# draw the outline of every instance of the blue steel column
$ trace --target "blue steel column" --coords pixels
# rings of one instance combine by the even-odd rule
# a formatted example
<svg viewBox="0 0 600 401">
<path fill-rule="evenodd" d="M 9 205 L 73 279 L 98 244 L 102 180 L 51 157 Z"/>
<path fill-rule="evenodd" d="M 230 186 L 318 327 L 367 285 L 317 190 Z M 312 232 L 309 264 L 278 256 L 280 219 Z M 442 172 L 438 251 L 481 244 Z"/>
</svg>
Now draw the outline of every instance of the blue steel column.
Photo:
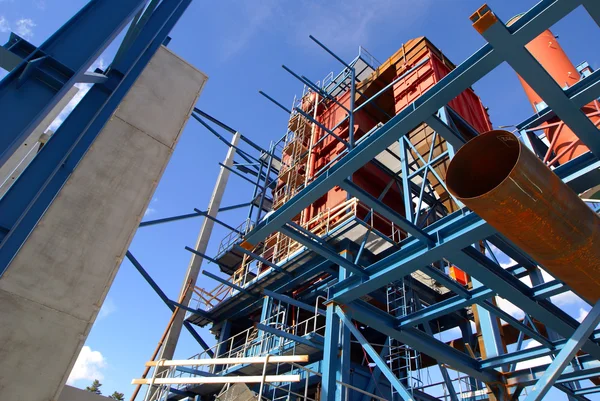
<svg viewBox="0 0 600 401">
<path fill-rule="evenodd" d="M 410 174 L 408 157 L 409 153 L 403 136 L 398 141 L 399 145 L 401 164 L 401 170 L 402 188 L 404 201 L 405 215 L 409 221 L 414 223 L 413 212 L 413 206 L 412 195 L 410 187 L 409 176 Z"/>
<path fill-rule="evenodd" d="M 108 80 L 102 84 L 95 84 L 0 201 L 0 240 L 0 274 L 8 265 L 16 253 L 87 151 L 122 100 L 188 6 L 192 0 L 163 1 L 153 14 L 130 49 L 117 65 L 113 65 L 108 73 Z M 0 82 L 0 96 L 2 96 L 2 88 L 6 80 Z M 5 108 L 0 107 L 0 116 Z M 0 101 L 4 102 L 5 98 L 0 97 Z"/>
<path fill-rule="evenodd" d="M 269 324 L 265 321 L 271 316 L 271 309 L 272 305 L 270 297 L 265 295 L 263 298 L 263 305 L 261 311 L 260 323 L 265 325 Z M 260 350 L 261 355 L 264 351 L 265 347 L 263 341 L 265 334 L 264 330 L 258 330 L 258 338 L 261 349 Z"/>
<path fill-rule="evenodd" d="M 350 378 L 351 362 L 350 357 L 351 347 L 351 334 L 349 329 L 345 325 L 341 325 L 340 340 L 340 364 L 336 376 L 337 376 L 337 380 L 350 385 Z M 351 397 L 347 393 L 349 389 L 338 384 L 335 400 L 338 401 L 347 400 Z M 341 266 L 339 266 L 339 272 L 338 276 L 340 281 L 344 280 L 349 275 L 347 270 Z M 347 250 L 341 253 L 343 257 L 349 260 L 352 260 L 352 254 Z"/>
<path fill-rule="evenodd" d="M 50 111 L 120 32 L 140 8 L 145 4 L 147 0 L 92 0 L 38 48 L 30 54 L 0 82 L 0 119 L 3 125 L 3 131 L 0 137 L 0 166 L 5 162 Z"/>
<path fill-rule="evenodd" d="M 475 305 L 479 322 L 480 334 L 483 340 L 483 350 L 485 355 L 482 355 L 485 359 L 502 355 L 503 353 L 503 346 L 498 324 L 498 319 L 484 308 L 478 305 Z M 473 290 L 484 286 L 476 279 L 472 277 Z"/>
<path fill-rule="evenodd" d="M 554 384 L 562 373 L 564 369 L 568 366 L 575 355 L 580 349 L 600 321 L 600 301 L 592 309 L 587 316 L 561 350 L 557 356 L 547 369 L 543 376 L 538 381 L 524 401 L 535 401 L 542 400 L 546 394 Z"/>
<path fill-rule="evenodd" d="M 543 284 L 545 282 L 540 268 L 536 268 L 529 270 L 529 277 L 531 281 L 533 287 Z M 546 326 L 546 330 L 548 339 L 553 342 L 558 341 L 562 339 L 555 331 Z M 574 381 L 569 383 L 565 383 L 564 386 L 573 390 L 577 390 L 581 387 L 579 381 Z M 578 370 L 579 366 L 576 361 L 571 361 L 571 364 L 574 370 Z M 568 400 L 572 401 L 576 400 L 576 398 L 568 394 Z"/>
<path fill-rule="evenodd" d="M 349 329 L 364 349 L 391 384 L 398 393 L 403 401 L 414 401 L 412 394 L 408 391 L 400 381 L 389 368 L 385 361 L 369 343 L 358 329 L 353 324 L 351 319 L 346 316 L 346 315 L 340 307 L 336 307 L 336 313 L 347 329 Z"/>
<path fill-rule="evenodd" d="M 514 70 L 518 73 L 558 116 L 561 120 L 571 128 L 596 157 L 600 156 L 600 133 L 595 125 L 565 93 L 561 87 L 529 52 L 522 41 L 509 31 L 505 25 L 496 17 L 489 7 L 481 18 L 494 22 L 479 33 L 493 46 L 495 52 L 499 53 Z M 563 0 L 562 3 L 570 3 Z"/>
<path fill-rule="evenodd" d="M 321 396 L 320 401 L 334 401 L 336 398 L 336 393 L 337 387 L 336 378 L 340 363 L 338 352 L 339 346 L 339 339 L 340 321 L 335 312 L 335 304 L 331 302 L 327 304 L 326 313 L 326 322 L 324 343 L 323 360 L 322 379 Z"/>
</svg>

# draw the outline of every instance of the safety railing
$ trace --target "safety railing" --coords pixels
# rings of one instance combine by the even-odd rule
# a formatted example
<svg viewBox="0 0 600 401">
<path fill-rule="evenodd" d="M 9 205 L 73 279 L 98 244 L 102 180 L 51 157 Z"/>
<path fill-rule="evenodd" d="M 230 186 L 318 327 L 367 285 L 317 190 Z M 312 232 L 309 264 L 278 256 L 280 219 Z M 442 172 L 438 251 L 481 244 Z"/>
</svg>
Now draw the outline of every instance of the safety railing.
<svg viewBox="0 0 600 401">
<path fill-rule="evenodd" d="M 360 58 L 368 64 L 371 68 L 375 70 L 376 69 L 381 65 L 381 62 L 375 58 L 372 54 L 363 47 L 359 45 L 359 51 L 358 58 Z"/>
<path fill-rule="evenodd" d="M 219 244 L 217 254 L 217 258 L 229 251 L 234 244 L 241 242 L 242 237 L 252 229 L 253 227 L 252 221 L 250 219 L 246 219 L 236 227 L 235 226 L 235 231 L 231 231 L 223 238 Z"/>
<path fill-rule="evenodd" d="M 352 198 L 333 207 L 318 213 L 306 222 L 299 225 L 318 236 L 325 236 L 353 218 L 359 219 L 369 232 L 385 241 L 395 245 L 406 238 L 407 234 L 396 224 L 362 203 L 356 198 Z M 211 309 L 228 298 L 234 296 L 240 292 L 237 288 L 244 288 L 259 279 L 264 274 L 270 271 L 270 267 L 261 261 L 246 255 L 240 267 L 227 280 L 231 285 L 221 284 L 209 291 L 199 287 L 194 289 L 194 299 L 198 308 L 204 310 Z M 272 263 L 281 264 L 302 249 L 304 246 L 279 232 L 275 232 L 268 237 L 263 244 L 261 253 L 262 257 Z"/>
</svg>

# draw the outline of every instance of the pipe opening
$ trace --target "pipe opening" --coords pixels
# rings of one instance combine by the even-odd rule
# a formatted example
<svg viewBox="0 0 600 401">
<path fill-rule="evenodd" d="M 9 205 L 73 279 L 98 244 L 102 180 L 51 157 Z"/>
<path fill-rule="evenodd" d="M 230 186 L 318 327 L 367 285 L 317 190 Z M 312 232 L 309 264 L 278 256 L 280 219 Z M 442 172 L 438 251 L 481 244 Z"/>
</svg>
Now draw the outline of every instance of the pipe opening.
<svg viewBox="0 0 600 401">
<path fill-rule="evenodd" d="M 518 160 L 520 153 L 520 142 L 511 132 L 500 130 L 494 130 L 480 135 L 471 140 L 458 151 L 448 167 L 446 181 L 449 191 L 455 196 L 460 199 L 474 198 L 483 195 L 497 187 L 508 177 Z"/>
</svg>

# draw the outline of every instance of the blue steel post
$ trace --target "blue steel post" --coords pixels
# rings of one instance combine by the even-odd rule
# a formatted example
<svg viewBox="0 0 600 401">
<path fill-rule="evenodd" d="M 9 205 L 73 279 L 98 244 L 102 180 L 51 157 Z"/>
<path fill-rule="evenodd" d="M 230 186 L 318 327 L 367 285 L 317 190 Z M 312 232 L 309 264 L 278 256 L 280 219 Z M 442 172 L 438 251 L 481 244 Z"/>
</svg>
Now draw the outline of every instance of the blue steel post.
<svg viewBox="0 0 600 401">
<path fill-rule="evenodd" d="M 488 27 L 481 34 L 507 62 L 531 87 L 560 118 L 566 124 L 572 129 L 586 146 L 598 157 L 600 156 L 600 133 L 595 125 L 565 93 L 562 88 L 531 54 L 524 46 L 527 42 L 523 42 L 508 30 L 489 8 L 483 17 L 495 21 Z"/>
<path fill-rule="evenodd" d="M 0 137 L 0 166 L 4 163 L 43 119 L 85 72 L 146 2 L 148 0 L 92 0 L 72 18 L 41 45 L 24 58 L 0 83 L 0 119 L 3 123 L 3 133 Z"/>
<path fill-rule="evenodd" d="M 320 401 L 332 401 L 336 400 L 338 387 L 336 382 L 337 374 L 340 365 L 339 350 L 339 343 L 340 321 L 335 312 L 336 305 L 330 301 L 326 308 L 326 320 L 324 344 L 322 376 L 321 397 Z"/>
<path fill-rule="evenodd" d="M 406 145 L 404 137 L 402 137 L 398 140 L 399 144 L 399 147 L 401 163 L 401 169 L 402 189 L 404 201 L 405 215 L 407 219 L 411 222 L 415 222 L 413 211 L 414 205 L 413 207 L 412 195 L 410 187 L 410 183 L 409 176 L 410 175 L 408 157 L 408 149 Z"/>
<path fill-rule="evenodd" d="M 343 383 L 351 384 L 350 381 L 351 361 L 350 357 L 351 353 L 351 334 L 349 330 L 345 325 L 341 325 L 340 340 L 340 362 L 338 371 L 336 372 L 337 380 Z M 351 395 L 348 393 L 349 389 L 338 384 L 335 400 L 340 401 L 351 399 Z M 339 265 L 339 272 L 338 276 L 340 281 L 345 279 L 349 275 L 347 270 L 343 267 Z M 342 251 L 342 257 L 352 261 L 352 255 L 348 250 Z"/>
<path fill-rule="evenodd" d="M 260 321 L 259 323 L 267 325 L 268 324 L 267 320 L 271 315 L 271 309 L 272 305 L 271 298 L 265 295 L 263 298 L 263 305 L 262 305 Z M 260 353 L 264 352 L 264 347 L 263 340 L 265 336 L 265 332 L 263 330 L 259 330 L 258 339 L 260 345 L 261 343 L 261 348 Z"/>
<path fill-rule="evenodd" d="M 482 339 L 481 345 L 483 345 L 482 352 L 482 357 L 486 359 L 492 357 L 498 356 L 504 354 L 504 347 L 503 345 L 498 322 L 500 321 L 487 310 L 479 305 L 475 305 L 477 316 L 479 323 L 480 335 Z M 484 286 L 476 279 L 472 276 L 472 280 L 473 290 Z"/>
<path fill-rule="evenodd" d="M 570 364 L 572 359 L 592 333 L 597 325 L 600 321 L 600 301 L 592 309 L 587 316 L 561 350 L 557 356 L 547 369 L 543 376 L 538 381 L 529 393 L 525 401 L 541 401 L 560 376 L 566 367 Z"/>
<path fill-rule="evenodd" d="M 21 246 L 96 138 L 121 101 L 164 41 L 168 34 L 189 5 L 192 0 L 180 0 L 162 3 L 153 14 L 132 46 L 120 63 L 112 66 L 108 72 L 108 81 L 102 84 L 95 84 L 0 201 L 0 226 L 4 229 L 0 236 L 2 240 L 0 247 L 0 273 L 5 270 Z M 0 83 L 0 101 L 3 86 L 6 79 Z M 0 116 L 6 108 L 0 108 Z"/>
<path fill-rule="evenodd" d="M 339 318 L 343 323 L 351 332 L 374 362 L 381 371 L 383 375 L 387 378 L 394 388 L 398 393 L 403 401 L 414 401 L 412 394 L 408 391 L 400 381 L 394 374 L 386 363 L 376 350 L 374 349 L 362 334 L 353 324 L 351 319 L 346 316 L 346 315 L 340 307 L 336 307 L 335 311 Z"/>
</svg>

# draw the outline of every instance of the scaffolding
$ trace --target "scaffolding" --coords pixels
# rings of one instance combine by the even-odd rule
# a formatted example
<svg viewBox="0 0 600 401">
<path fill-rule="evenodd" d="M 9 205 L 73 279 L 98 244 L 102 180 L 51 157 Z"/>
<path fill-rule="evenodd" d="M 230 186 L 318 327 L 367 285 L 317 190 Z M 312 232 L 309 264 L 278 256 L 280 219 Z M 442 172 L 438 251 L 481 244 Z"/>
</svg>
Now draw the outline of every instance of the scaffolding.
<svg viewBox="0 0 600 401">
<path fill-rule="evenodd" d="M 554 277 L 545 282 L 541 265 L 453 196 L 446 182 L 450 162 L 465 143 L 492 128 L 487 112 L 470 86 L 506 59 L 544 99 L 547 107 L 515 127 L 518 138 L 578 194 L 596 193 L 600 180 L 600 140 L 585 133 L 590 127 L 573 117 L 591 100 L 596 107 L 584 117 L 598 116 L 598 72 L 581 69 L 581 81 L 556 96 L 541 87 L 555 82 L 528 78 L 535 66 L 522 67 L 517 50 L 575 7 L 568 1 L 543 1 L 508 28 L 485 6 L 472 17 L 475 26 L 489 43 L 457 67 L 424 37 L 411 40 L 383 64 L 361 47 L 356 58 L 348 63 L 313 37 L 314 42 L 341 63 L 341 71 L 315 83 L 283 66 L 304 87 L 289 109 L 265 93 L 261 93 L 289 116 L 285 135 L 266 149 L 241 150 L 232 171 L 253 184 L 250 211 L 244 223 L 235 225 L 220 243 L 215 257 L 199 254 L 208 262 L 202 273 L 220 283 L 212 289 L 192 285 L 193 302 L 185 306 L 187 324 L 211 327 L 217 342 L 189 359 L 194 362 L 218 358 L 263 358 L 307 355 L 308 361 L 262 369 L 264 375 L 299 375 L 299 382 L 246 383 L 248 387 L 201 384 L 201 377 L 224 378 L 239 374 L 253 376 L 252 364 L 226 363 L 199 369 L 154 370 L 157 377 L 183 380 L 175 387 L 165 384 L 159 393 L 166 401 L 189 397 L 231 399 L 243 394 L 249 399 L 292 400 L 378 399 L 385 400 L 535 400 L 552 385 L 571 399 L 587 399 L 584 395 L 600 392 L 598 331 L 593 331 L 600 315 L 596 305 L 581 325 L 551 301 L 555 295 L 579 291 Z M 545 138 L 548 128 L 571 127 L 591 151 L 563 164 L 559 160 L 563 154 L 552 153 L 554 138 Z M 496 296 L 508 300 L 525 313 L 518 319 L 497 305 Z M 518 364 L 551 355 L 552 361 L 521 370 Z M 583 2 L 591 16 L 599 17 L 590 2 Z M 503 39 L 515 53 L 499 50 Z M 489 29 L 482 29 L 480 20 L 491 21 Z M 528 340 L 538 341 L 539 346 L 525 347 Z M 597 200 L 583 197 L 596 210 Z M 211 117 L 210 121 L 222 128 L 226 125 Z M 206 268 L 217 266 L 219 273 L 209 273 Z M 557 115 L 561 122 L 547 123 Z M 537 381 L 550 377 L 549 385 Z M 371 177 L 382 179 L 375 186 Z"/>
</svg>

